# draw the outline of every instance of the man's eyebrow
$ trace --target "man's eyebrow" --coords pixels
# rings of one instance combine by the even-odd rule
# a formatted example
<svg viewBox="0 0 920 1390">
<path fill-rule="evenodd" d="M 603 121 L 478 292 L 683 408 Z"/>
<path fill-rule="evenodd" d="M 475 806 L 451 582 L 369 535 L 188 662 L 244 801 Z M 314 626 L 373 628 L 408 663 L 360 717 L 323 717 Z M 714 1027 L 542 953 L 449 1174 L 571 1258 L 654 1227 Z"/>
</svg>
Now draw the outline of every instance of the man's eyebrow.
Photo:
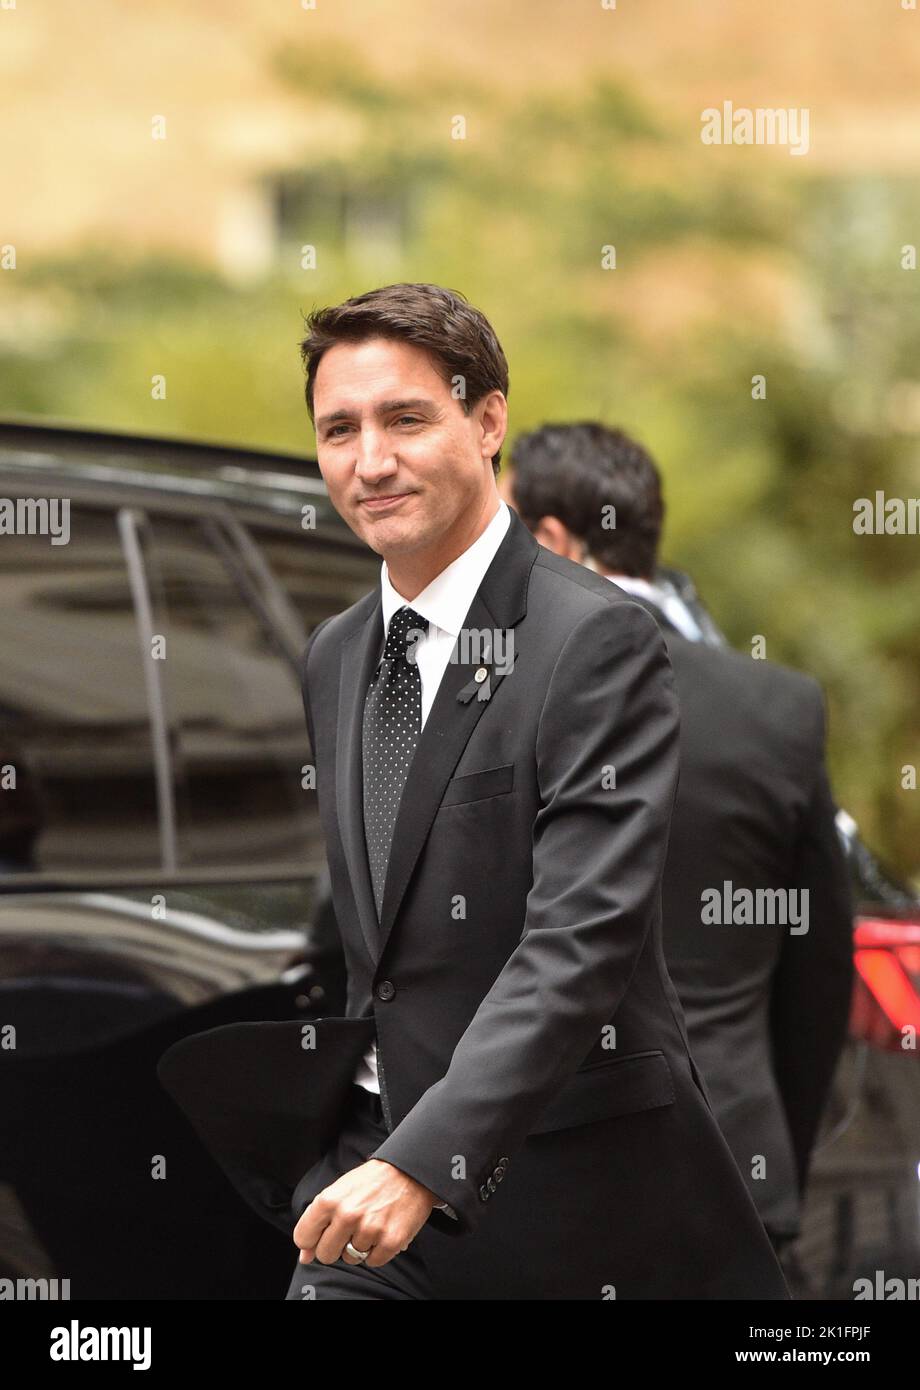
<svg viewBox="0 0 920 1390">
<path fill-rule="evenodd" d="M 428 398 L 419 397 L 384 400 L 380 402 L 375 409 L 376 415 L 383 415 L 405 410 L 431 409 L 434 403 Z M 322 429 L 336 422 L 351 419 L 354 412 L 343 408 L 316 419 L 316 429 Z"/>
<path fill-rule="evenodd" d="M 316 428 L 320 429 L 328 425 L 337 421 L 350 419 L 351 412 L 343 408 L 316 419 Z"/>
</svg>

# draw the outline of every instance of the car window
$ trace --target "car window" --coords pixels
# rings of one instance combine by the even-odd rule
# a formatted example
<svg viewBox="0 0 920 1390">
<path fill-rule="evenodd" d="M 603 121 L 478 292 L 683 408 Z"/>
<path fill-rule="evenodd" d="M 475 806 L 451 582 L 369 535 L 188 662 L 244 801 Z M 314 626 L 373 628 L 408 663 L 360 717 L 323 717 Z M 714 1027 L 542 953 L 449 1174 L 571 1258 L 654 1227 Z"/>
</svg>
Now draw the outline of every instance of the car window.
<svg viewBox="0 0 920 1390">
<path fill-rule="evenodd" d="M 71 502 L 67 543 L 53 544 L 48 535 L 5 534 L 0 541 L 0 873 L 6 877 L 23 872 L 156 867 L 160 855 L 148 709 L 131 591 L 113 510 Z"/>
<path fill-rule="evenodd" d="M 169 728 L 174 781 L 178 868 L 305 866 L 309 857 L 322 857 L 315 790 L 303 779 L 311 758 L 296 667 L 237 582 L 223 546 L 219 554 L 214 522 L 148 513 L 142 540 L 155 637 L 163 640 L 157 654 Z"/>
<path fill-rule="evenodd" d="M 286 531 L 265 526 L 249 525 L 248 530 L 265 557 L 271 571 L 300 615 L 308 634 L 322 620 L 343 611 L 364 596 L 379 582 L 380 557 L 366 547 L 331 544 L 310 532 Z"/>
</svg>

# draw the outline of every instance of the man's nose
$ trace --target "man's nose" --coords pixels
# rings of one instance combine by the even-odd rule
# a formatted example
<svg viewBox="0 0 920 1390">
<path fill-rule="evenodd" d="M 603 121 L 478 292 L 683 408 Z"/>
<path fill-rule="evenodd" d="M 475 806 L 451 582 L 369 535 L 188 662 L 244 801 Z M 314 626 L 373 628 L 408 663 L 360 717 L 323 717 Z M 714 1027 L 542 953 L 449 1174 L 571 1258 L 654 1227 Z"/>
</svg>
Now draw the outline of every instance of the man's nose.
<svg viewBox="0 0 920 1390">
<path fill-rule="evenodd" d="M 378 430 L 361 430 L 357 443 L 356 474 L 367 482 L 374 482 L 393 473 L 396 467 L 396 460 L 384 434 Z"/>
</svg>

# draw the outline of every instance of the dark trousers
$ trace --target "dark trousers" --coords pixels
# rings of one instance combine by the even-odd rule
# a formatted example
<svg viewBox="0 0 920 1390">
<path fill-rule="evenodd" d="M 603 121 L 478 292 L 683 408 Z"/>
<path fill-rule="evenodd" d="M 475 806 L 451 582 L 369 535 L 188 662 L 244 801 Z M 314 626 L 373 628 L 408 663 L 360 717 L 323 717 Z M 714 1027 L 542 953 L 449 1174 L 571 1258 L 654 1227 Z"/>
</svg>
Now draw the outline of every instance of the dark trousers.
<svg viewBox="0 0 920 1390">
<path fill-rule="evenodd" d="M 363 1264 L 349 1265 L 340 1260 L 328 1266 L 315 1259 L 309 1264 L 297 1263 L 285 1301 L 323 1299 L 390 1300 L 433 1298 L 426 1267 L 413 1241 L 407 1249 L 379 1268 L 368 1268 Z M 338 1139 L 299 1183 L 294 1195 L 294 1208 L 299 1216 L 316 1195 L 344 1173 L 361 1165 L 387 1136 L 379 1097 L 356 1084 L 352 1089 L 352 1105 Z"/>
</svg>

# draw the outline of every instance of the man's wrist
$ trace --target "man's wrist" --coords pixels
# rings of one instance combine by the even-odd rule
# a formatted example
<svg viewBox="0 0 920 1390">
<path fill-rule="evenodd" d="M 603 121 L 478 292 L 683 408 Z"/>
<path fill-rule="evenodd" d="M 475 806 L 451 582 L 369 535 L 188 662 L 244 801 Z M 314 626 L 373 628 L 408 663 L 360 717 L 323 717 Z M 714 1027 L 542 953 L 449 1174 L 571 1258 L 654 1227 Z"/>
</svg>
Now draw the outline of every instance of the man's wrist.
<svg viewBox="0 0 920 1390">
<path fill-rule="evenodd" d="M 447 1202 L 442 1200 L 438 1199 L 438 1194 L 434 1193 L 431 1189 L 426 1187 L 425 1190 L 432 1198 L 432 1210 L 443 1210 L 447 1212 L 452 1216 L 456 1217 L 456 1214 Z"/>
<path fill-rule="evenodd" d="M 456 1212 L 447 1202 L 439 1199 L 438 1194 L 396 1164 L 389 1164 L 403 1173 L 420 1187 L 432 1201 L 432 1210 L 442 1210 L 455 1220 L 460 1220 Z M 370 1155 L 368 1161 L 373 1160 L 379 1162 L 389 1162 L 389 1160 L 376 1159 L 376 1155 Z"/>
</svg>

